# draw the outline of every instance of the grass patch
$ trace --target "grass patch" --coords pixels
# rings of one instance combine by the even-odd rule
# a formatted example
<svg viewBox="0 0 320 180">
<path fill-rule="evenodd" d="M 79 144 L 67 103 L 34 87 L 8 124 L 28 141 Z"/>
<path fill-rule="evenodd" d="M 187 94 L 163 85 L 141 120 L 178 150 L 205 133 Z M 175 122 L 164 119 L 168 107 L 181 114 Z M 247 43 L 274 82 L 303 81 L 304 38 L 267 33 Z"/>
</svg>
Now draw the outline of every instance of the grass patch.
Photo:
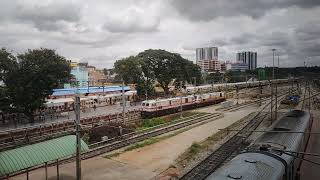
<svg viewBox="0 0 320 180">
<path fill-rule="evenodd" d="M 200 151 L 201 147 L 201 145 L 199 143 L 195 142 L 194 141 L 188 150 L 189 150 L 189 153 L 194 154 L 198 153 Z"/>
<path fill-rule="evenodd" d="M 175 136 L 181 133 L 189 130 L 195 127 L 191 125 L 191 126 L 180 129 L 175 131 L 175 132 L 165 135 L 158 137 L 152 137 L 143 141 L 139 142 L 136 143 L 127 147 L 124 151 L 128 151 L 139 148 L 153 144 L 165 139 Z M 193 143 L 193 150 L 192 150 L 195 154 L 198 150 L 202 149 L 200 148 L 198 143 Z M 201 123 L 197 125 L 202 125 Z"/>
<path fill-rule="evenodd" d="M 132 145 L 128 146 L 125 150 L 126 151 L 130 151 L 134 149 L 141 148 L 145 146 L 147 146 L 155 143 L 160 141 L 161 140 L 160 138 L 156 138 L 152 137 L 152 138 L 147 139 L 141 142 L 138 142 Z"/>
<path fill-rule="evenodd" d="M 166 123 L 165 119 L 161 117 L 156 117 L 158 118 L 147 119 L 143 119 L 141 124 L 141 128 L 148 128 L 152 127 Z"/>
<path fill-rule="evenodd" d="M 113 154 L 109 154 L 103 157 L 110 159 L 119 155 L 124 152 L 129 151 L 140 148 L 157 143 L 158 142 L 169 138 L 177 135 L 181 133 L 189 130 L 195 127 L 192 125 L 187 127 L 186 127 L 175 131 L 166 135 L 159 136 L 157 137 L 152 137 L 147 139 L 140 142 L 135 143 L 126 147 L 122 152 L 118 152 Z M 197 143 L 193 143 L 192 146 L 191 152 L 195 154 L 196 154 L 200 151 L 202 147 L 201 145 Z M 208 114 L 206 113 L 192 113 L 193 115 L 196 114 Z M 172 122 L 166 123 L 169 124 L 174 124 L 173 120 Z M 196 126 L 202 125 L 201 123 L 197 125 Z M 178 121 L 179 123 L 179 118 Z M 181 121 L 184 119 L 180 120 Z"/>
<path fill-rule="evenodd" d="M 139 126 L 137 129 L 137 131 L 144 131 L 152 129 L 155 127 L 172 125 L 185 120 L 189 117 L 191 116 L 198 115 L 198 116 L 207 114 L 209 113 L 197 112 L 190 112 L 188 111 L 183 113 L 183 118 L 180 118 L 180 114 L 179 113 L 165 116 L 148 119 L 143 119 L 139 125 Z"/>
</svg>

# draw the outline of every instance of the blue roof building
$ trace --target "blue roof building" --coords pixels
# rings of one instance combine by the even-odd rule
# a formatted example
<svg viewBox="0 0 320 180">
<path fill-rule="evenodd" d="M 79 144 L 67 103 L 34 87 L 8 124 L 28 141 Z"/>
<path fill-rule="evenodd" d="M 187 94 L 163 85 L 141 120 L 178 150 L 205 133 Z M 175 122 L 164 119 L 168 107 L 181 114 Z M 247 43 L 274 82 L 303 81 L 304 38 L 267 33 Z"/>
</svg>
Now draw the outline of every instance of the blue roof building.
<svg viewBox="0 0 320 180">
<path fill-rule="evenodd" d="M 74 95 L 77 91 L 81 94 L 85 94 L 87 93 L 91 94 L 96 93 L 104 93 L 102 92 L 109 93 L 122 91 L 122 87 L 120 86 L 106 86 L 104 87 L 94 87 L 76 88 L 71 88 L 57 89 L 53 89 L 53 93 L 52 96 L 63 96 Z M 124 88 L 125 91 L 129 91 L 130 89 L 130 87 L 126 86 Z"/>
</svg>

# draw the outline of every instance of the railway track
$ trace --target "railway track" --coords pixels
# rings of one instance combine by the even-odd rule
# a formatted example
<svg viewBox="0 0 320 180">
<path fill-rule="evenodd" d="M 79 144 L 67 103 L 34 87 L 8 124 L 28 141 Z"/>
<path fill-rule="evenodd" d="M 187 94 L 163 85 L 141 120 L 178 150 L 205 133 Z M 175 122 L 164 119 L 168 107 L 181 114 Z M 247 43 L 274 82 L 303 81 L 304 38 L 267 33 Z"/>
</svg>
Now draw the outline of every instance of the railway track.
<svg viewBox="0 0 320 180">
<path fill-rule="evenodd" d="M 54 123 L 46 124 L 25 128 L 13 129 L 15 130 L 0 131 L 0 151 L 10 149 L 24 145 L 31 144 L 35 143 L 54 138 L 60 137 L 66 135 L 73 134 L 75 131 L 75 122 L 71 120 L 59 122 Z M 122 115 L 119 118 L 117 114 L 109 114 L 111 115 L 93 117 L 91 118 L 85 118 L 81 119 L 81 125 L 85 127 L 93 127 L 102 123 L 110 123 L 117 122 L 122 119 Z M 140 112 L 134 112 L 128 116 L 131 118 L 126 118 L 126 122 L 131 121 L 135 121 L 140 118 Z"/>
<path fill-rule="evenodd" d="M 226 108 L 220 109 L 224 112 L 232 112 L 246 107 L 252 105 L 259 103 L 260 101 L 258 98 L 257 100 L 255 100 L 248 102 L 236 105 L 231 106 Z M 269 98 L 263 98 L 261 99 L 261 103 L 266 103 L 264 102 L 268 101 Z M 277 96 L 280 97 L 288 93 L 282 93 Z"/>
<path fill-rule="evenodd" d="M 166 127 L 160 128 L 153 131 L 143 133 L 123 139 L 123 140 L 109 144 L 104 145 L 93 149 L 88 152 L 84 153 L 81 158 L 86 159 L 105 153 L 110 152 L 117 149 L 145 140 L 149 138 L 157 136 L 179 129 L 195 124 L 206 121 L 217 119 L 222 117 L 222 114 L 208 114 L 204 115 L 190 118 L 187 120 L 180 122 L 176 124 L 170 125 Z"/>
<path fill-rule="evenodd" d="M 252 134 L 251 130 L 255 130 L 260 124 L 268 115 L 269 113 L 263 111 L 272 103 L 268 101 L 268 103 L 264 105 L 258 113 L 252 118 L 249 121 L 241 130 L 234 135 L 222 145 L 214 152 L 196 166 L 189 171 L 180 178 L 182 180 L 196 180 L 194 179 L 200 180 L 204 179 L 208 176 L 223 164 L 226 160 L 232 156 L 235 152 L 243 150 L 248 144 L 245 140 Z M 286 97 L 283 94 L 279 99 Z"/>
<path fill-rule="evenodd" d="M 161 135 L 170 132 L 183 128 L 188 127 L 192 125 L 204 123 L 223 117 L 223 115 L 219 113 L 214 113 L 216 114 L 206 114 L 198 116 L 194 116 L 186 118 L 186 120 L 168 126 L 153 130 L 153 131 L 137 134 L 133 136 L 127 136 L 129 137 L 124 136 L 124 138 L 118 141 L 111 143 L 107 144 L 101 143 L 99 147 L 94 148 L 87 152 L 82 153 L 81 158 L 82 160 L 87 159 L 98 156 L 99 155 L 110 152 L 114 150 L 122 148 L 135 143 L 140 142 L 149 138 Z M 59 160 L 59 164 L 63 164 L 75 161 L 75 156 L 74 156 Z M 38 169 L 44 167 L 44 165 L 42 165 L 35 167 L 27 169 L 30 171 Z M 14 174 L 10 175 L 10 177 L 18 175 L 24 173 L 24 171 L 21 171 Z M 56 161 L 52 162 L 48 162 L 48 166 L 52 166 L 56 165 Z"/>
<path fill-rule="evenodd" d="M 259 103 L 259 100 L 255 100 L 253 101 L 247 102 L 236 105 L 233 105 L 229 107 L 221 109 L 223 112 L 232 112 L 246 107 L 252 105 Z M 261 101 L 264 102 L 264 100 Z"/>
</svg>

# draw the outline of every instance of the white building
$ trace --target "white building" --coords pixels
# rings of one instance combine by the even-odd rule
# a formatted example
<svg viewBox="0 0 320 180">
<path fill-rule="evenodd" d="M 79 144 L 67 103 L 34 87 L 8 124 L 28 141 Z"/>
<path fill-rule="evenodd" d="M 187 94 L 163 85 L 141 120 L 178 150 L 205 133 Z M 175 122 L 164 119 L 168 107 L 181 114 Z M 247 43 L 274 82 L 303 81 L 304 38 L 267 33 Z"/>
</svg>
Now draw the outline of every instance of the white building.
<svg viewBox="0 0 320 180">
<path fill-rule="evenodd" d="M 197 48 L 196 51 L 196 61 L 197 65 L 199 65 L 202 71 L 208 72 L 215 71 L 220 71 L 221 67 L 220 66 L 219 68 L 220 64 L 218 61 L 218 48 L 216 47 L 206 47 L 204 48 Z"/>
</svg>

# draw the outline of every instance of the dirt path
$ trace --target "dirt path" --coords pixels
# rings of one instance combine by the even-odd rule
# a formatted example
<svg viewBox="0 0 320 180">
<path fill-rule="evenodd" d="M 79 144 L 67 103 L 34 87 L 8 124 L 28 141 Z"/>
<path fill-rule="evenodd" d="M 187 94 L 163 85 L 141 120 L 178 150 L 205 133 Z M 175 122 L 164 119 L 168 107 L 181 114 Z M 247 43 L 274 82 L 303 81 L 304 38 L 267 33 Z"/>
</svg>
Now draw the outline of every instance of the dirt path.
<svg viewBox="0 0 320 180">
<path fill-rule="evenodd" d="M 97 180 L 136 179 L 150 179 L 168 168 L 173 163 L 175 159 L 196 141 L 202 141 L 218 131 L 218 129 L 224 128 L 228 126 L 256 110 L 256 107 L 247 107 L 238 111 L 225 113 L 224 117 L 181 133 L 177 135 L 151 145 L 141 148 L 126 152 L 112 159 L 108 159 L 102 156 L 82 161 L 82 172 L 84 180 Z M 75 163 L 68 163 L 70 164 L 60 165 L 60 180 L 68 179 L 75 179 Z M 40 169 L 30 173 L 30 179 L 35 180 L 44 179 L 44 169 Z M 218 106 L 212 106 L 211 107 L 203 108 L 196 111 L 213 113 Z M 56 179 L 56 167 L 52 167 L 48 169 L 50 179 Z M 11 179 L 26 179 L 25 174 Z"/>
<path fill-rule="evenodd" d="M 218 132 L 218 129 L 224 128 L 230 125 L 240 119 L 246 116 L 257 109 L 257 108 L 249 107 L 235 112 L 229 113 L 225 113 L 225 116 L 222 118 L 208 123 L 194 128 L 184 132 L 175 136 L 152 145 L 141 148 L 124 153 L 114 158 L 115 160 L 127 163 L 127 164 L 134 165 L 159 174 L 170 166 L 179 155 L 184 152 L 187 148 L 191 146 L 193 142 L 199 142 L 204 140 L 208 137 L 217 132 Z M 204 108 L 198 111 L 205 112 L 212 112 L 215 111 L 211 108 Z"/>
</svg>

